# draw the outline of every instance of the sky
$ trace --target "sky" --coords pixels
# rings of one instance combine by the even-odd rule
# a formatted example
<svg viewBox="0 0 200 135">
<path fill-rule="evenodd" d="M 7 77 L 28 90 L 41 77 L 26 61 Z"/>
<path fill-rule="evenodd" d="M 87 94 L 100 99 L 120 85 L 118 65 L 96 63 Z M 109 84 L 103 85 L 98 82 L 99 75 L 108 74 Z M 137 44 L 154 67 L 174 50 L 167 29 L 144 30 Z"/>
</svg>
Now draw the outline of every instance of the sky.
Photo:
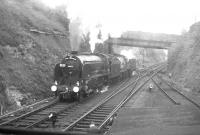
<svg viewBox="0 0 200 135">
<path fill-rule="evenodd" d="M 102 33 L 111 33 L 111 35 L 120 35 L 124 31 L 130 30 L 135 31 L 140 31 L 157 33 L 180 34 L 184 29 L 188 30 L 189 26 L 200 19 L 200 11 L 199 4 L 198 0 L 42 0 L 46 5 L 52 8 L 64 4 L 67 6 L 67 11 L 71 20 L 79 16 L 82 20 L 83 29 L 95 29 L 97 24 L 101 24 Z"/>
<path fill-rule="evenodd" d="M 176 34 L 180 34 L 185 30 L 187 31 L 192 24 L 200 20 L 200 11 L 199 4 L 200 6 L 200 1 L 196 0 L 42 0 L 44 4 L 50 7 L 50 8 L 54 8 L 63 4 L 66 5 L 69 18 L 72 20 L 78 17 L 82 20 L 81 30 L 86 31 L 91 31 L 91 39 L 95 38 L 100 28 L 101 30 L 103 39 L 106 39 L 108 37 L 108 33 L 113 37 L 119 37 L 122 32 L 129 31 L 139 31 L 157 33 Z M 95 41 L 91 41 L 93 45 Z"/>
</svg>

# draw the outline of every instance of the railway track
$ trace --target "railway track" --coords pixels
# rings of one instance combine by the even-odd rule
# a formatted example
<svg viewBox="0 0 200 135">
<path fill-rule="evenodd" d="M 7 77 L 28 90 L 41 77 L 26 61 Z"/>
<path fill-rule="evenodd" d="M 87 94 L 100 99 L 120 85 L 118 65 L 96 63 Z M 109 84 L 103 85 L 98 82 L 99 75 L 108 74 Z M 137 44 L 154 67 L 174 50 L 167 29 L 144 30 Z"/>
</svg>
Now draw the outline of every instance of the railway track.
<svg viewBox="0 0 200 135">
<path fill-rule="evenodd" d="M 2 117 L 1 116 L 0 122 L 1 120 L 0 127 L 20 128 L 26 129 L 31 128 L 47 128 L 48 124 L 52 122 L 49 118 L 50 113 L 54 113 L 62 115 L 62 117 L 64 117 L 76 110 L 77 108 L 81 107 L 82 104 L 76 102 L 69 105 L 65 103 L 59 103 L 58 100 L 54 100 L 54 101 L 47 104 L 36 109 L 26 113 L 22 115 L 21 114 L 12 116 L 14 114 L 12 113 L 8 114 Z M 127 85 L 127 83 L 125 82 L 121 84 L 118 89 L 124 85 Z M 47 121 L 46 125 L 41 122 Z M 35 127 L 39 125 L 42 127 Z M 15 113 L 19 111 L 14 112 Z M 63 114 L 60 114 L 61 112 Z"/>
<path fill-rule="evenodd" d="M 50 107 L 54 104 L 56 103 L 54 102 L 58 102 L 58 99 L 55 99 L 55 97 L 52 97 L 45 99 L 30 105 L 22 107 L 12 112 L 10 112 L 1 116 L 0 117 L 0 126 L 5 124 L 6 122 L 16 120 L 22 117 L 30 115 L 43 110 L 44 109 Z M 126 83 L 122 83 L 119 87 L 123 86 L 121 85 L 126 85 Z"/>
<path fill-rule="evenodd" d="M 54 112 L 55 111 L 60 112 L 58 111 L 62 111 L 69 108 L 74 105 L 75 107 L 75 103 L 73 104 L 66 105 L 65 103 L 60 103 L 56 100 L 48 104 L 30 112 L 24 114 L 20 116 L 10 120 L 6 121 L 2 123 L 0 123 L 0 126 L 12 127 L 19 128 L 27 128 L 31 125 L 35 123 L 35 121 L 40 121 L 42 119 L 46 119 L 50 113 Z"/>
<path fill-rule="evenodd" d="M 0 123 L 0 127 L 1 127 L 0 131 L 7 131 L 4 129 L 11 128 L 16 133 L 17 128 L 21 135 L 21 133 L 26 133 L 24 132 L 20 132 L 20 130 L 25 129 L 35 129 L 31 131 L 39 133 L 35 130 L 42 129 L 46 129 L 51 130 L 51 128 L 54 132 L 62 130 L 64 132 L 84 132 L 84 133 L 88 132 L 89 128 L 89 127 L 93 126 L 96 127 L 96 131 L 99 131 L 106 127 L 105 125 L 107 125 L 112 122 L 114 116 L 119 108 L 130 98 L 130 94 L 132 96 L 137 93 L 139 89 L 134 92 L 132 91 L 123 91 L 129 87 L 135 87 L 140 79 L 146 75 L 144 75 L 136 80 L 134 83 L 130 81 L 123 84 L 115 91 L 108 96 L 97 105 L 93 107 L 89 111 L 85 112 L 77 113 L 75 118 L 76 120 L 73 119 L 72 118 L 70 122 L 65 119 L 63 122 L 62 119 L 69 116 L 78 110 L 82 104 L 77 103 L 77 102 L 69 104 L 63 103 L 59 103 L 56 101 L 52 102 L 47 105 L 42 107 L 10 120 Z M 116 95 L 120 93 L 124 93 L 124 95 L 128 95 L 126 97 L 121 99 L 120 102 L 113 104 L 113 103 L 117 99 L 113 100 L 113 97 L 117 97 L 118 96 Z M 56 123 L 59 123 L 55 121 L 62 121 L 62 122 L 58 124 Z M 112 100 L 112 104 L 108 103 Z M 144 82 L 146 82 L 152 77 L 152 75 L 148 80 Z M 153 77 L 155 74 L 154 72 Z M 15 129 L 13 129 L 14 126 Z"/>
<path fill-rule="evenodd" d="M 176 105 L 179 105 L 180 103 L 176 101 L 176 100 L 169 96 L 171 95 L 167 94 L 167 92 L 165 92 L 165 90 L 158 84 L 160 83 L 157 83 L 152 77 L 152 80 L 154 83 L 158 88 L 158 90 L 160 90 L 172 103 Z"/>
<path fill-rule="evenodd" d="M 47 98 L 40 101 L 34 103 L 30 105 L 24 106 L 16 110 L 5 114 L 0 116 L 0 123 L 2 123 L 6 121 L 8 121 L 12 119 L 16 118 L 22 115 L 23 114 L 30 112 L 40 107 L 44 106 L 50 102 L 51 101 L 56 99 L 53 97 L 49 97 L 51 98 Z"/>
<path fill-rule="evenodd" d="M 107 125 L 110 125 L 112 122 L 117 112 L 132 96 L 136 95 L 143 86 L 154 76 L 158 73 L 158 71 L 154 73 L 147 79 L 136 89 L 135 90 L 137 82 L 138 84 L 139 78 L 134 84 L 135 87 L 132 87 L 131 91 L 128 91 L 128 95 L 125 96 L 119 103 L 113 104 L 109 104 L 110 100 L 113 96 L 106 99 L 94 107 L 89 111 L 71 124 L 61 131 L 67 132 L 66 131 L 81 132 L 86 132 L 86 133 L 92 129 L 93 131 L 97 132 L 101 131 L 105 132 L 107 129 Z M 126 89 L 122 89 L 123 91 Z"/>
<path fill-rule="evenodd" d="M 200 132 L 199 125 L 200 127 L 200 111 L 198 106 L 199 102 L 198 95 L 196 97 L 195 95 L 180 89 L 175 89 L 178 88 L 171 80 L 162 76 L 163 80 L 166 80 L 166 83 L 157 76 L 155 76 L 150 80 L 149 84 L 154 83 L 154 87 L 150 90 L 147 84 L 141 92 L 141 94 L 135 98 L 133 98 L 125 105 L 125 109 L 119 111 L 118 116 L 113 125 L 111 129 L 107 134 L 111 135 L 112 134 L 116 135 L 127 134 L 142 134 L 146 135 L 153 134 L 159 134 L 157 135 L 166 134 L 174 135 L 179 134 L 179 135 L 186 134 L 184 135 L 194 134 L 198 135 Z"/>
<path fill-rule="evenodd" d="M 154 83 L 158 88 L 160 90 L 166 95 L 166 97 L 176 105 L 181 105 L 181 104 L 180 100 L 179 103 L 177 100 L 179 99 L 174 98 L 167 93 L 159 84 L 158 81 L 160 81 L 160 82 L 165 84 L 174 92 L 178 95 L 180 96 L 196 107 L 199 109 L 200 109 L 200 105 L 197 103 L 192 99 L 181 92 L 180 90 L 173 86 L 168 82 L 161 77 L 159 76 L 155 76 L 157 77 L 157 81 L 156 82 L 153 78 L 152 80 Z"/>
</svg>

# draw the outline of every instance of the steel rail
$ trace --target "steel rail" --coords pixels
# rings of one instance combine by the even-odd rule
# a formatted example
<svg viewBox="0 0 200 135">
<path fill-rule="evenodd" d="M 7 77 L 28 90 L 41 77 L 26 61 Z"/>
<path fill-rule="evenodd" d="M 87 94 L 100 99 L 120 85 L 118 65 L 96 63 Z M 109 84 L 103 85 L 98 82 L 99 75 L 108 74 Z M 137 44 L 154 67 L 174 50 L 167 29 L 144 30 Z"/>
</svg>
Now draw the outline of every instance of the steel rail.
<svg viewBox="0 0 200 135">
<path fill-rule="evenodd" d="M 165 80 L 161 77 L 159 75 L 158 78 L 159 78 L 166 84 L 176 92 L 189 101 L 193 104 L 199 109 L 200 109 L 200 105 L 188 97 L 182 93 L 176 88 L 170 84 Z"/>
<path fill-rule="evenodd" d="M 124 100 L 122 100 L 118 106 L 110 113 L 104 121 L 98 128 L 99 131 L 104 127 L 109 120 L 122 106 L 129 101 L 130 98 L 132 98 L 132 96 L 136 94 L 147 82 L 159 72 L 164 68 L 159 68 L 158 71 L 157 71 L 150 76 L 149 79 L 148 79 L 134 91 L 134 87 L 132 90 L 133 92 L 129 95 L 127 96 L 129 97 L 125 97 Z"/>
<path fill-rule="evenodd" d="M 49 119 L 50 118 L 46 117 L 45 118 L 38 121 L 24 128 L 31 128 L 38 124 L 39 124 Z M 69 108 L 70 107 L 66 108 L 57 112 L 54 113 L 59 114 L 61 113 L 67 109 Z M 124 82 L 120 84 L 117 89 L 118 89 L 122 86 L 126 84 L 128 82 Z M 72 106 L 74 106 L 73 103 Z M 76 104 L 78 104 L 77 102 Z"/>
<path fill-rule="evenodd" d="M 23 134 L 36 135 L 41 134 L 48 135 L 46 134 L 51 135 L 56 135 L 61 134 L 59 135 L 63 134 L 67 135 L 76 134 L 89 134 L 84 132 L 78 132 L 80 131 L 76 132 L 77 131 L 69 132 L 71 131 L 66 132 L 52 131 L 54 132 L 49 131 L 39 130 L 30 130 L 26 129 L 26 130 L 23 129 L 9 128 L 0 127 L 0 132 L 3 133 L 7 133 L 11 134 L 9 133 L 17 134 L 21 134 L 19 135 Z"/>
<path fill-rule="evenodd" d="M 21 134 L 25 133 L 26 135 L 28 133 L 32 135 L 33 134 L 42 133 L 57 134 L 63 134 L 63 132 L 55 132 L 57 133 L 53 132 L 47 132 L 40 130 L 31 130 L 17 129 L 12 128 L 11 130 L 10 128 L 8 129 L 9 128 L 0 127 L 0 132 L 3 133 L 7 133 L 5 132 L 10 133 L 11 133 L 11 132 L 15 134 L 19 134 L 17 133 Z M 69 132 L 64 132 L 64 134 L 75 134 L 73 133 L 75 132 L 71 133 L 68 131 Z M 40 110 L 41 109 L 39 108 L 36 110 L 32 111 L 32 113 L 33 113 Z M 42 107 L 40 108 L 42 109 L 43 109 L 46 107 L 44 106 Z M 9 122 L 14 121 L 18 119 L 14 119 Z M 25 113 L 27 114 L 31 114 L 31 112 L 29 113 Z M 24 116 L 21 116 L 24 117 L 25 117 L 28 115 Z M 21 117 L 18 117 L 20 120 Z M 50 105 L 45 106 L 47 107 Z M 79 133 L 78 131 L 77 133 Z M 81 131 L 80 133 L 82 133 Z"/>
<path fill-rule="evenodd" d="M 25 127 L 22 127 L 25 129 L 34 127 L 34 126 L 39 124 L 47 120 L 49 120 L 49 117 L 47 116 L 43 118 L 39 120 L 38 120 L 32 124 Z M 30 115 L 29 113 L 23 115 L 23 116 L 16 119 L 14 119 L 10 121 L 3 123 L 1 124 L 9 124 L 11 122 L 16 121 L 22 119 L 27 116 L 27 117 L 35 113 L 36 112 L 40 111 L 41 110 L 35 111 L 34 109 L 33 113 L 32 111 Z M 67 107 L 56 112 L 57 111 L 53 112 L 57 114 L 55 115 L 62 113 L 64 111 L 65 111 L 70 108 L 77 104 L 78 103 L 74 103 L 74 104 L 69 105 L 71 106 L 67 106 Z M 119 87 L 124 84 L 126 83 L 124 82 L 119 86 L 117 87 Z M 47 115 L 49 115 L 48 113 Z"/>
<path fill-rule="evenodd" d="M 158 67 L 156 66 L 160 66 L 166 63 L 160 63 L 158 64 L 152 65 L 150 66 L 146 69 L 139 70 L 141 73 L 144 72 L 151 70 L 154 70 L 152 69 Z"/>
<path fill-rule="evenodd" d="M 84 132 L 78 132 L 80 131 L 76 132 L 77 131 L 73 132 L 75 131 L 72 132 L 68 131 L 66 132 L 52 131 L 36 130 L 31 130 L 25 129 L 27 130 L 22 129 L 12 128 L 0 127 L 0 133 L 11 134 L 28 135 L 26 134 L 32 135 L 36 135 L 40 134 L 47 135 L 68 135 L 81 134 L 79 135 L 83 134 L 87 134 L 89 135 L 88 133 Z M 96 133 L 91 133 L 91 135 L 93 135 Z M 118 87 L 120 87 L 124 84 L 122 84 Z"/>
<path fill-rule="evenodd" d="M 38 120 L 32 124 L 22 128 L 25 128 L 23 129 L 31 128 L 47 120 L 49 120 L 48 113 L 47 116 Z M 71 106 L 68 106 L 58 111 L 53 112 L 57 114 L 55 115 L 57 115 L 63 112 L 64 111 L 65 111 L 73 107 L 79 103 L 76 102 L 72 104 L 69 105 Z M 119 87 L 122 85 L 123 85 L 122 83 Z"/>
<path fill-rule="evenodd" d="M 24 127 L 25 129 L 34 127 L 34 126 L 43 122 L 49 119 L 49 118 L 47 115 L 45 118 L 41 119 L 30 125 L 26 127 Z M 75 106 L 79 103 L 75 102 L 66 107 L 56 112 L 53 113 L 57 113 L 55 114 L 57 115 Z"/>
<path fill-rule="evenodd" d="M 72 128 L 75 124 L 81 120 L 93 111 L 100 106 L 105 103 L 109 100 L 116 95 L 120 93 L 125 89 L 128 87 L 130 87 L 130 85 L 128 85 L 118 91 L 116 92 L 114 91 L 103 100 L 91 109 L 89 109 L 91 110 L 87 112 L 78 119 L 68 126 L 61 131 L 66 131 Z"/>
<path fill-rule="evenodd" d="M 170 101 L 176 105 L 177 105 L 181 104 L 177 102 L 165 92 L 153 78 L 152 79 L 152 80 L 154 83 L 158 88 Z"/>
<path fill-rule="evenodd" d="M 130 84 L 125 86 L 126 87 L 120 88 L 120 91 L 119 88 L 117 92 L 115 91 L 114 91 L 110 94 L 103 100 L 97 104 L 97 105 L 92 108 L 78 119 L 68 126 L 61 131 L 65 131 L 64 132 L 70 129 L 75 125 L 76 125 L 76 123 L 80 121 L 89 114 L 103 104 L 110 100 L 111 98 L 120 93 L 125 89 L 131 86 L 131 85 L 135 85 L 137 81 L 138 80 L 140 79 L 138 77 L 137 80 Z"/>
<path fill-rule="evenodd" d="M 130 85 L 125 86 L 125 87 L 113 94 L 112 92 L 109 96 L 108 95 L 105 99 L 105 100 L 102 101 L 91 109 L 86 113 L 83 115 L 78 119 L 68 126 L 61 131 L 65 131 L 64 132 L 69 130 L 74 127 L 77 123 L 83 119 L 92 112 L 99 107 L 104 104 L 116 95 L 123 91 L 124 91 L 124 89 L 128 88 L 130 86 L 135 86 L 140 79 L 146 76 L 146 74 L 141 77 L 138 77 L 138 79 L 130 84 Z"/>
<path fill-rule="evenodd" d="M 57 103 L 58 101 L 58 99 L 55 100 L 48 104 L 44 106 L 40 107 L 35 110 L 32 111 L 24 114 L 20 116 L 5 122 L 1 123 L 0 122 L 0 126 L 2 126 L 10 123 L 18 120 L 31 115 L 34 113 L 38 112 L 47 108 Z"/>
<path fill-rule="evenodd" d="M 19 112 L 32 107 L 43 102 L 54 99 L 54 97 L 49 97 L 51 98 L 47 98 L 40 101 L 34 103 L 20 108 L 16 110 L 5 114 L 1 116 L 0 117 L 0 121 L 1 119 L 13 114 L 18 113 L 19 113 Z"/>
</svg>

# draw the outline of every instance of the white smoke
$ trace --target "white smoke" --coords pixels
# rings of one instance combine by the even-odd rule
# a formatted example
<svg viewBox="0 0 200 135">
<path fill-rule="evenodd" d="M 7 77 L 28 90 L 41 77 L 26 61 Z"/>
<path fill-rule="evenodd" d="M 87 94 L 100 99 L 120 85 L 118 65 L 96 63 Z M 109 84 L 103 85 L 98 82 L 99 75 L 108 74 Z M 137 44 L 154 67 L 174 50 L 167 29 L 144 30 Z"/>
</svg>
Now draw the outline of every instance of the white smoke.
<svg viewBox="0 0 200 135">
<path fill-rule="evenodd" d="M 120 54 L 125 56 L 126 58 L 131 59 L 135 59 L 137 57 L 133 54 L 135 53 L 130 49 L 129 50 L 123 49 L 125 50 L 121 50 L 120 53 Z"/>
<path fill-rule="evenodd" d="M 74 51 L 78 51 L 79 49 L 79 48 L 81 41 L 82 31 L 81 26 L 82 22 L 81 24 L 81 19 L 79 18 L 77 18 L 73 20 L 72 19 L 69 25 L 70 37 L 71 50 Z"/>
</svg>

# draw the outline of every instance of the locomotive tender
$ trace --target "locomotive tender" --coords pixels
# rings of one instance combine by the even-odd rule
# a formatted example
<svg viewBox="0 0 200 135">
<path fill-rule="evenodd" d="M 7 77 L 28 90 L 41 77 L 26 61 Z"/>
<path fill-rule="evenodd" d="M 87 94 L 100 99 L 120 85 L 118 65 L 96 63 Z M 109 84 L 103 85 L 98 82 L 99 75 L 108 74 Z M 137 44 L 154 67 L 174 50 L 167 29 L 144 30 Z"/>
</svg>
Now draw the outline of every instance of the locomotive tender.
<svg viewBox="0 0 200 135">
<path fill-rule="evenodd" d="M 108 83 L 113 81 L 114 80 L 119 80 L 128 76 L 129 74 L 129 68 L 127 61 L 125 57 L 121 55 L 114 55 L 98 53 L 83 53 L 77 54 L 79 53 L 73 53 L 69 55 L 68 54 L 65 58 L 64 57 L 60 63 L 56 64 L 54 71 L 54 85 L 51 86 L 51 90 L 55 93 L 56 97 L 57 95 L 61 101 L 67 99 L 78 100 L 78 101 L 82 100 L 85 96 L 90 94 L 94 92 L 98 89 L 101 89 L 104 85 L 108 85 Z"/>
</svg>

